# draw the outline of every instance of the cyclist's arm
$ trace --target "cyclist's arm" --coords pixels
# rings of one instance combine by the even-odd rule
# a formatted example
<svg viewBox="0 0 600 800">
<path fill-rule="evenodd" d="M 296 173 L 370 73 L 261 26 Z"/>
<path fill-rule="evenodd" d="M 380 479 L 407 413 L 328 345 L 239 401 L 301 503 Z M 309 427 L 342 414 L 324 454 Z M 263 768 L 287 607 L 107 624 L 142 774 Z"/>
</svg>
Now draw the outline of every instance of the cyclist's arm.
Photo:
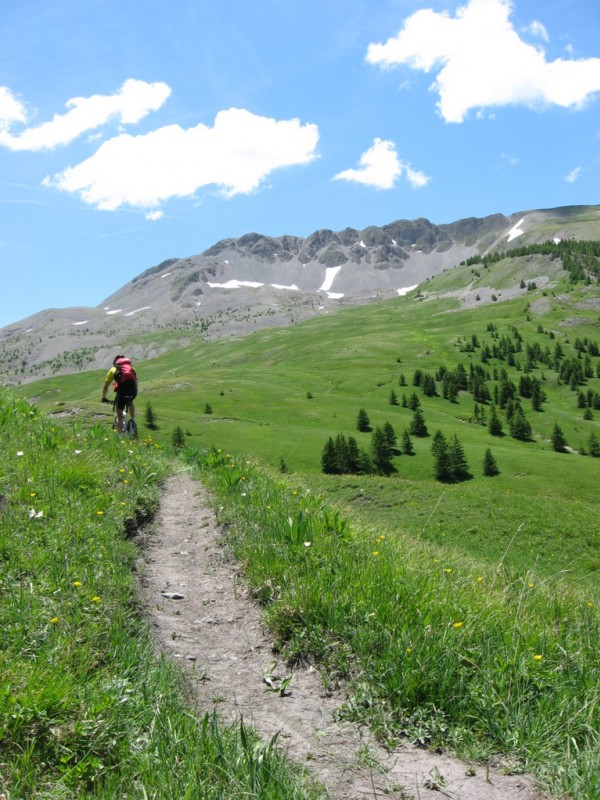
<svg viewBox="0 0 600 800">
<path fill-rule="evenodd" d="M 102 400 L 106 399 L 108 390 L 112 381 L 113 381 L 116 370 L 116 367 L 112 367 L 107 374 L 103 388 L 102 393 Z"/>
</svg>

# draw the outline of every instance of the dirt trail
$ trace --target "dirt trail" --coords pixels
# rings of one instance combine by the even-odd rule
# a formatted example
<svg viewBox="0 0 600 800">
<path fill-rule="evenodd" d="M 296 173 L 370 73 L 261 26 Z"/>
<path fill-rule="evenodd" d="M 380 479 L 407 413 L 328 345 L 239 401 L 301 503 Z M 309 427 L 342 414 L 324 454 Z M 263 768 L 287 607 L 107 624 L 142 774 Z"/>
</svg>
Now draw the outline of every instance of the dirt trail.
<svg viewBox="0 0 600 800">
<path fill-rule="evenodd" d="M 395 799 L 438 800 L 446 796 L 455 800 L 540 800 L 540 796 L 523 776 L 507 776 L 497 767 L 472 766 L 448 757 L 406 745 L 390 753 L 379 746 L 365 727 L 333 721 L 333 712 L 343 701 L 343 696 L 327 694 L 316 669 L 294 670 L 287 697 L 270 691 L 263 679 L 274 659 L 269 638 L 261 623 L 260 611 L 248 596 L 236 564 L 230 560 L 221 540 L 221 534 L 204 487 L 184 472 L 166 481 L 156 527 L 146 537 L 143 559 L 142 591 L 157 639 L 168 654 L 188 665 L 200 708 L 210 711 L 215 707 L 224 719 L 232 721 L 241 717 L 266 740 L 278 732 L 280 745 L 291 759 L 306 766 L 318 781 L 322 782 L 335 800 Z M 278 674 L 286 675 L 285 665 L 278 665 Z"/>
</svg>

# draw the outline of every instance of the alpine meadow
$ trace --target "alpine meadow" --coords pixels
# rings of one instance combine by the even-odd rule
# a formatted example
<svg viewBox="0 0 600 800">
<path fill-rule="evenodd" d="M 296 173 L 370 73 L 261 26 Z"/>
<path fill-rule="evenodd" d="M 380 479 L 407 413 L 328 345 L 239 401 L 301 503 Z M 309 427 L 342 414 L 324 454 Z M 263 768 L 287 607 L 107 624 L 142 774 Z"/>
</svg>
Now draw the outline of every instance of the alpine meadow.
<svg viewBox="0 0 600 800">
<path fill-rule="evenodd" d="M 141 797 L 306 798 L 326 796 L 271 743 L 258 743 L 244 724 L 231 728 L 188 707 L 184 672 L 155 653 L 136 590 L 135 565 L 166 476 L 184 468 L 208 488 L 224 532 L 224 540 L 262 611 L 281 661 L 316 664 L 326 685 L 344 688 L 340 719 L 367 724 L 390 749 L 406 738 L 432 750 L 439 748 L 479 765 L 500 759 L 507 771 L 531 774 L 548 797 L 595 800 L 600 796 L 599 526 L 600 444 L 600 243 L 595 239 L 554 242 L 550 240 L 473 256 L 426 279 L 403 296 L 372 300 L 249 332 L 209 339 L 198 324 L 162 325 L 121 344 L 147 348 L 137 362 L 139 443 L 121 439 L 110 430 L 111 415 L 99 402 L 106 369 L 90 368 L 23 382 L 13 351 L 4 343 L 1 423 L 4 444 L 0 458 L 0 578 L 4 639 L 0 652 L 0 791 L 10 798 Z M 62 356 L 72 370 L 74 356 Z"/>
</svg>

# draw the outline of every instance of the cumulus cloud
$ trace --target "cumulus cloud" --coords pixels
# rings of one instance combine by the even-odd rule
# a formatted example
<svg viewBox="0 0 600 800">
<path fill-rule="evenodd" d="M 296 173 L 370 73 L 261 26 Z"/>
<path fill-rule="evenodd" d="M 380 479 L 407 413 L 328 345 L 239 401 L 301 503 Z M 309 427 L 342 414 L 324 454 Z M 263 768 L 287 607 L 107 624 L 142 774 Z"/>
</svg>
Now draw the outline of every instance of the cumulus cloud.
<svg viewBox="0 0 600 800">
<path fill-rule="evenodd" d="M 72 98 L 66 104 L 67 112 L 61 115 L 57 114 L 51 120 L 40 125 L 27 128 L 17 135 L 8 132 L 13 122 L 26 123 L 27 119 L 24 107 L 14 98 L 6 87 L 0 87 L 0 145 L 15 151 L 34 151 L 53 148 L 70 143 L 84 133 L 98 128 L 111 120 L 115 120 L 123 125 L 137 123 L 149 113 L 162 107 L 172 90 L 164 83 L 149 83 L 139 80 L 127 79 L 116 94 Z"/>
<path fill-rule="evenodd" d="M 459 9 L 454 17 L 428 9 L 422 9 L 406 19 L 402 30 L 383 44 L 369 44 L 366 59 L 369 63 L 386 67 L 405 65 L 425 72 L 438 71 L 432 89 L 439 94 L 438 110 L 447 122 L 461 123 L 470 110 L 513 104 L 535 107 L 543 106 L 580 107 L 596 92 L 600 91 L 600 58 L 548 61 L 544 51 L 524 41 L 515 30 L 509 18 L 512 8 L 510 0 L 471 0 Z M 545 28 L 536 21 L 530 29 L 543 38 Z"/>
<path fill-rule="evenodd" d="M 174 123 L 143 135 L 122 134 L 104 142 L 92 157 L 45 180 L 43 184 L 78 194 L 87 203 L 101 209 L 114 210 L 124 205 L 153 209 L 168 198 L 192 196 L 200 188 L 214 184 L 226 197 L 255 191 L 272 171 L 279 168 L 308 163 L 316 157 L 318 130 L 312 123 L 303 125 L 296 119 L 280 121 L 255 115 L 245 110 L 234 108 L 217 113 L 213 128 L 200 124 L 187 130 Z"/>
<path fill-rule="evenodd" d="M 426 185 L 430 179 L 423 173 L 415 170 L 409 165 L 403 164 L 399 159 L 393 142 L 376 138 L 371 147 L 360 157 L 359 167 L 345 170 L 335 175 L 334 180 L 345 180 L 358 183 L 379 189 L 392 189 L 404 171 L 410 184 L 414 187 L 420 187 Z"/>
<path fill-rule="evenodd" d="M 0 86 L 0 135 L 15 122 L 22 123 L 26 121 L 26 111 L 24 106 L 12 93 L 8 87 Z"/>
</svg>

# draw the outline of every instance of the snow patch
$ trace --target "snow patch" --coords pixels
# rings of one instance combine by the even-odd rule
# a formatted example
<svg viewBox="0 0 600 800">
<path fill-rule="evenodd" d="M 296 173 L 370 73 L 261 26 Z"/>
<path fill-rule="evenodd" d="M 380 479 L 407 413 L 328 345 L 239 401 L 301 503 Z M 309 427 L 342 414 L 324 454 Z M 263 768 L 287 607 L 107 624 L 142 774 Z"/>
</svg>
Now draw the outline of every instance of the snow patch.
<svg viewBox="0 0 600 800">
<path fill-rule="evenodd" d="M 74 326 L 78 326 L 86 324 L 90 321 L 88 320 L 84 320 L 82 321 L 78 321 L 71 323 L 73 327 Z"/>
<path fill-rule="evenodd" d="M 363 242 L 361 239 L 359 243 L 362 248 L 366 249 L 366 243 L 365 245 L 364 240 Z"/>
<path fill-rule="evenodd" d="M 553 242 L 556 245 L 560 244 L 561 240 L 559 237 L 554 237 Z"/>
<path fill-rule="evenodd" d="M 167 272 L 160 276 L 162 278 L 164 278 L 169 276 L 173 273 L 171 272 Z"/>
<path fill-rule="evenodd" d="M 282 290 L 299 291 L 299 287 L 296 285 L 288 285 L 270 284 L 273 288 Z"/>
<path fill-rule="evenodd" d="M 124 315 L 124 316 L 129 317 L 134 315 L 142 311 L 151 309 L 151 306 L 145 306 L 147 307 L 142 307 L 129 312 Z"/>
<path fill-rule="evenodd" d="M 108 310 L 107 313 L 106 311 L 107 315 L 112 315 L 116 314 L 121 313 L 122 309 L 117 309 L 115 310 Z"/>
<path fill-rule="evenodd" d="M 341 266 L 336 266 L 338 267 L 326 268 L 326 276 L 324 281 L 322 285 L 318 291 L 329 292 L 336 276 L 341 269 Z"/>
<path fill-rule="evenodd" d="M 413 290 L 417 288 L 418 284 L 410 286 L 398 288 L 397 291 L 398 296 L 404 296 Z"/>
<path fill-rule="evenodd" d="M 520 227 L 525 220 L 525 218 L 521 218 L 506 235 L 507 237 L 507 242 L 510 242 L 524 233 L 524 230 Z"/>
<path fill-rule="evenodd" d="M 240 281 L 235 279 L 231 279 L 225 283 L 214 283 L 208 282 L 208 286 L 211 288 L 236 289 L 244 287 L 255 288 L 260 288 L 265 284 L 256 282 L 248 281 Z"/>
</svg>

